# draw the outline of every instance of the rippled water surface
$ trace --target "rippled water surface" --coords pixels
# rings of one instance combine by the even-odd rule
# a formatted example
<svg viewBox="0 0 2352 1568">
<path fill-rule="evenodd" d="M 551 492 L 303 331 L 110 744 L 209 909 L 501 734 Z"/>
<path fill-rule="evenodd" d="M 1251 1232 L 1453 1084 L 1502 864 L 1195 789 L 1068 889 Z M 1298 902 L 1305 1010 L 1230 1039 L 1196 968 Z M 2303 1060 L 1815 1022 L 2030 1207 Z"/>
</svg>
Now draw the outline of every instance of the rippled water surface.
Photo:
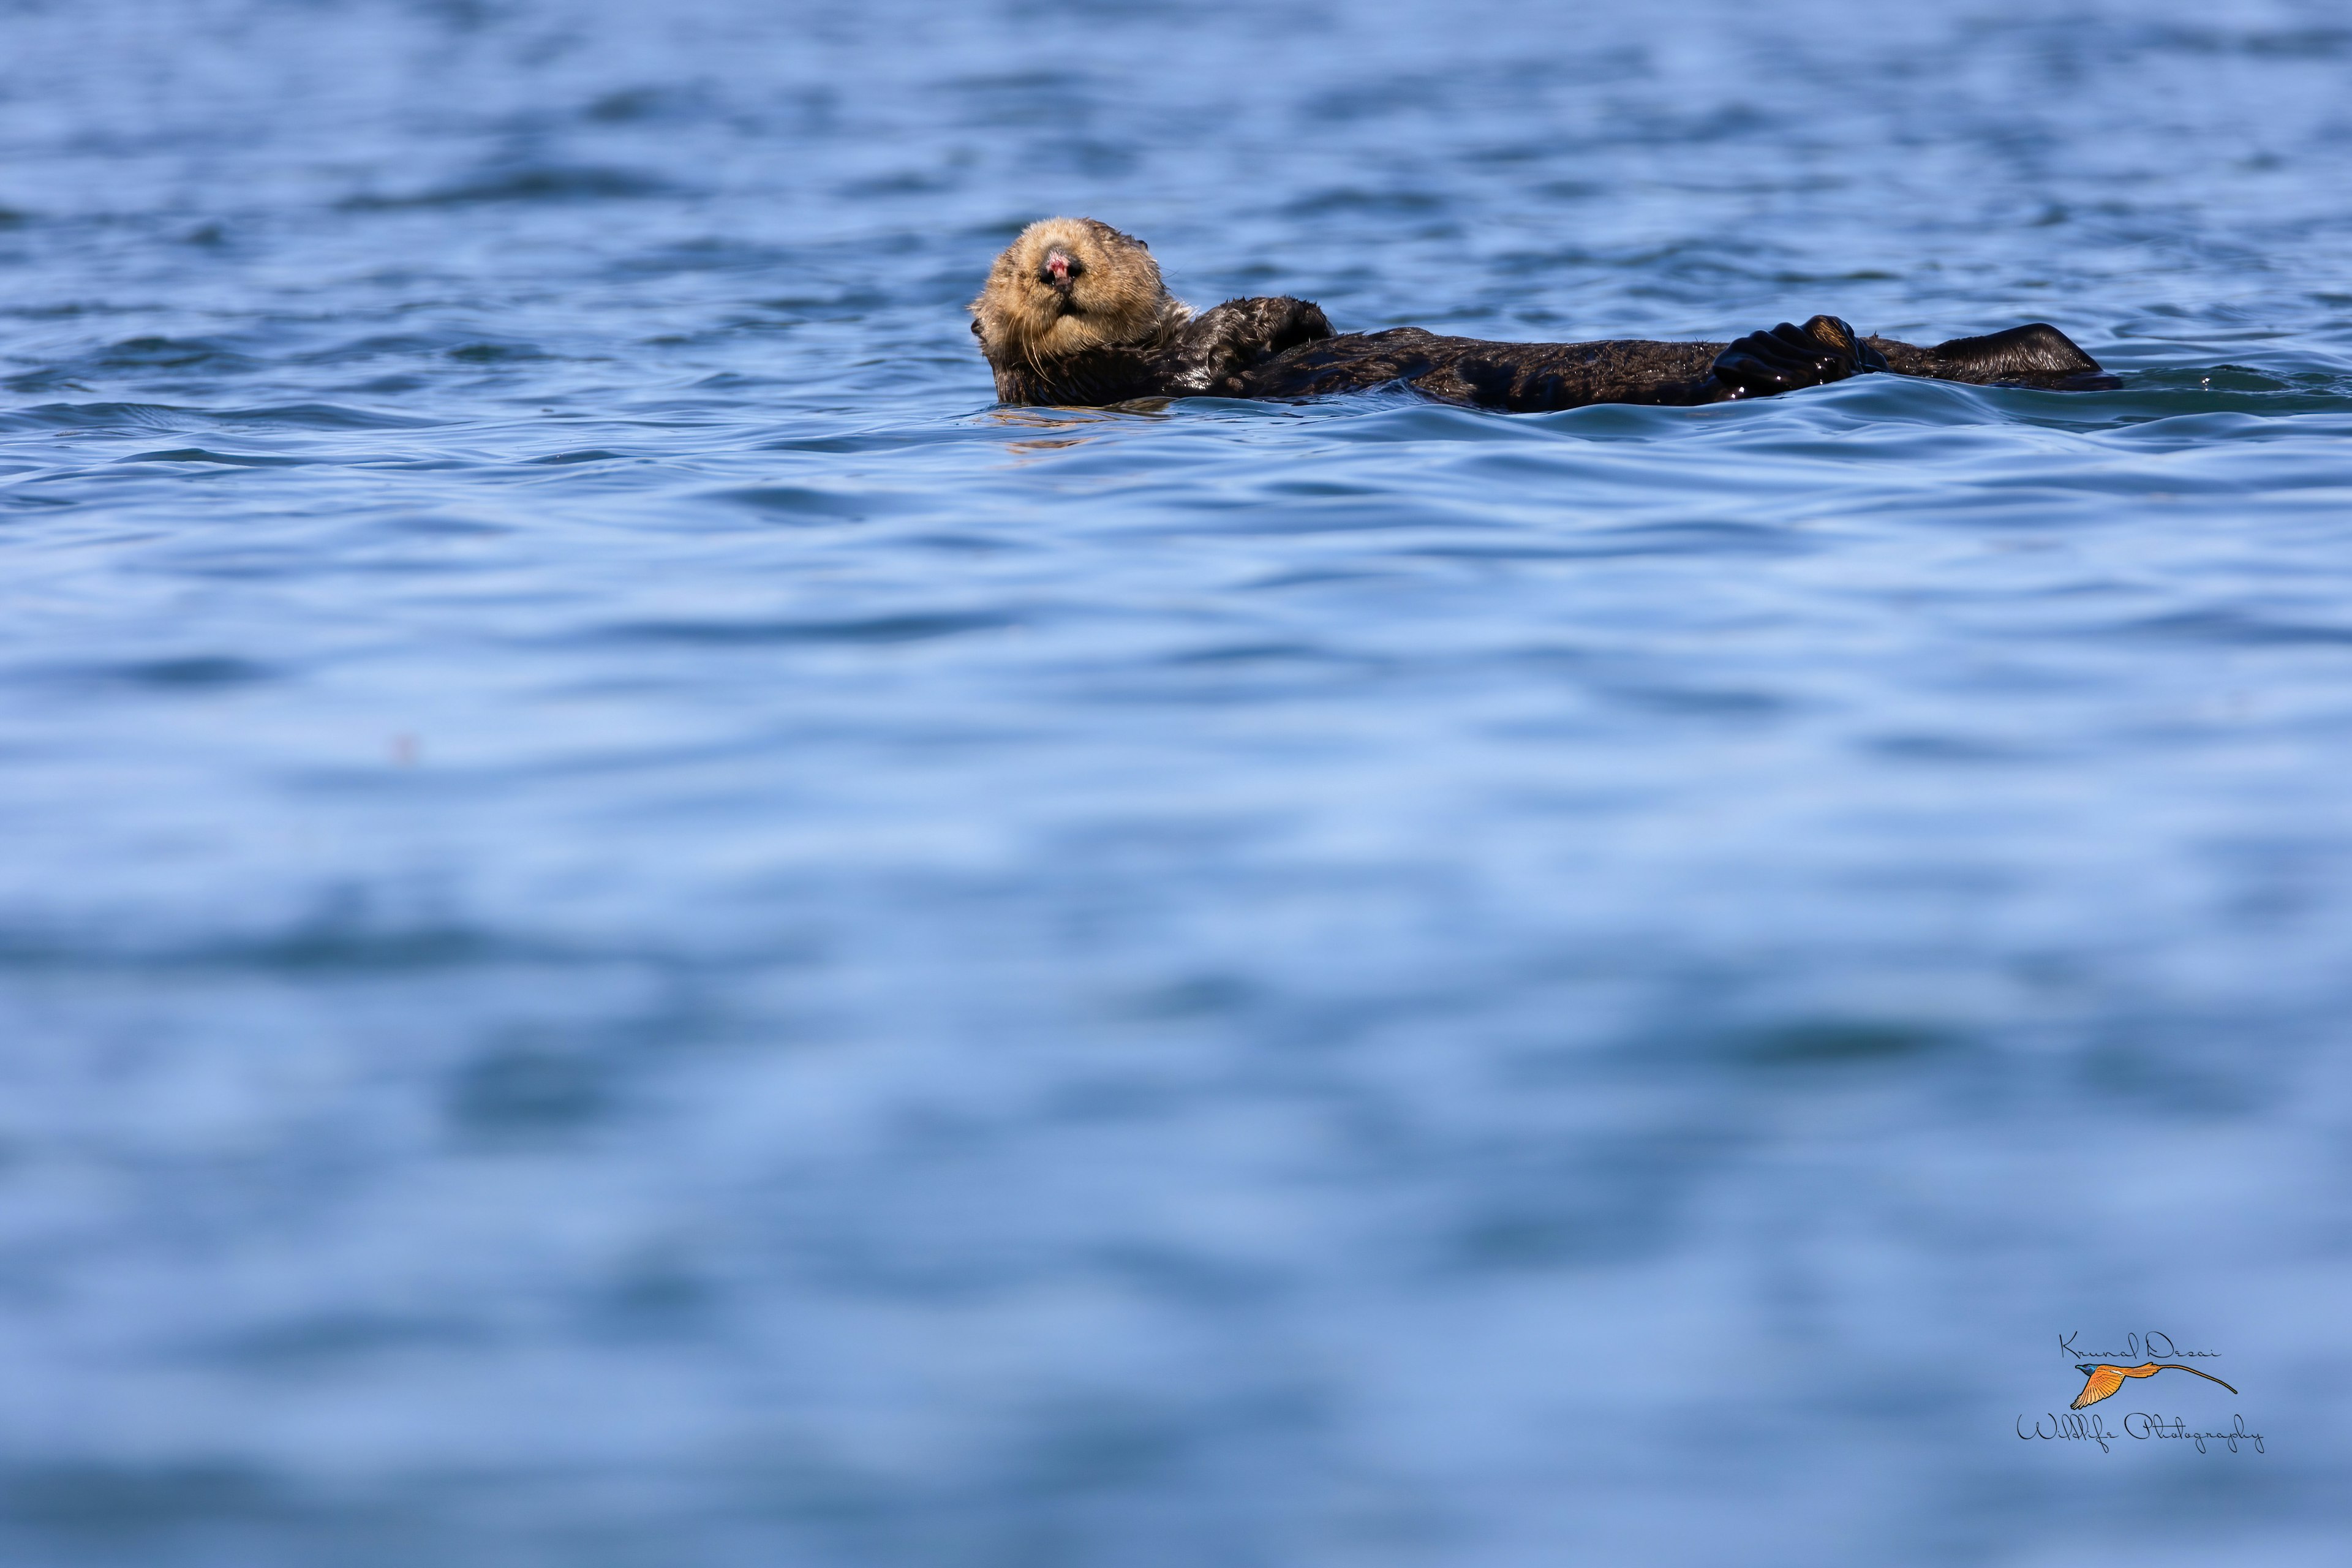
<svg viewBox="0 0 2352 1568">
<path fill-rule="evenodd" d="M 8 1564 L 1467 1564 L 2342 1561 L 2352 1439 L 2352 26 L 2324 5 L 1234 5 L 15 0 L 0 13 L 0 1550 Z M 1087 212 L 1144 234 L 1186 298 L 1296 292 L 1353 329 L 1412 321 L 1487 337 L 1726 336 L 1822 310 L 1916 342 L 2048 319 L 2124 376 L 2121 392 L 2067 395 L 1869 378 L 1753 405 L 1499 417 L 1380 394 L 1295 406 L 1204 400 L 1099 413 L 996 409 L 961 310 L 996 247 L 1045 213 Z M 2263 1452 L 2018 1438 L 2151 1329 L 2240 1391 L 2168 1373 L 2101 1407 L 2263 1432 Z"/>
</svg>

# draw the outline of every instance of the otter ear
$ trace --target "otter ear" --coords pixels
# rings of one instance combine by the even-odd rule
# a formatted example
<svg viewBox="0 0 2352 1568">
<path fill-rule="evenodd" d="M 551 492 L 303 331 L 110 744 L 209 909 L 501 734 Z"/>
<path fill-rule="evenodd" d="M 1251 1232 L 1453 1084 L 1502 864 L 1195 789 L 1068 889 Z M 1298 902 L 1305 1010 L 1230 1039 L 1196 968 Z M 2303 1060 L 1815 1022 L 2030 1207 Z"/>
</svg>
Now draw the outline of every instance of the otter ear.
<svg viewBox="0 0 2352 1568">
<path fill-rule="evenodd" d="M 982 324 L 979 321 L 975 320 L 970 323 L 970 329 L 974 337 L 983 337 L 984 333 Z"/>
</svg>

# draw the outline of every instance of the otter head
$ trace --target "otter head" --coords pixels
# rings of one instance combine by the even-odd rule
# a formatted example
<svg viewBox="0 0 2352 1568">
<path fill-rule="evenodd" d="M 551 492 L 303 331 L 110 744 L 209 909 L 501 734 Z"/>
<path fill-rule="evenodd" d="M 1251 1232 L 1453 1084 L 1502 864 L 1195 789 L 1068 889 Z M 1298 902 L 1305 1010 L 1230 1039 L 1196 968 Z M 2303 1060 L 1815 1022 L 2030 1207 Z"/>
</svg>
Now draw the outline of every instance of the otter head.
<svg viewBox="0 0 2352 1568">
<path fill-rule="evenodd" d="M 976 318 L 971 328 L 992 366 L 1041 365 L 1045 362 L 1097 348 L 1146 345 L 1190 317 L 1189 310 L 1170 296 L 1145 243 L 1094 219 L 1053 217 L 1031 225 L 996 258 L 981 296 L 969 307 Z"/>
</svg>

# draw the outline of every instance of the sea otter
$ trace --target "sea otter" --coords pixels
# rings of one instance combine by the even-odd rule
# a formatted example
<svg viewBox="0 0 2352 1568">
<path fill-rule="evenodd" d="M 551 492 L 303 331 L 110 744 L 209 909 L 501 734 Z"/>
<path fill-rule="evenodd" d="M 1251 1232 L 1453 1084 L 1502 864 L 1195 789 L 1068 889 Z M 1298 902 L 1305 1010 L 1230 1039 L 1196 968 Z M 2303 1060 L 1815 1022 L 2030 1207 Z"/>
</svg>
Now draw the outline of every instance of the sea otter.
<svg viewBox="0 0 2352 1568">
<path fill-rule="evenodd" d="M 1055 217 L 1032 224 L 998 257 L 971 312 L 1002 403 L 1097 406 L 1139 398 L 1198 395 L 1287 399 L 1400 383 L 1443 402 L 1517 412 L 1556 410 L 1600 403 L 1691 405 L 1766 395 L 1874 372 L 1985 384 L 2095 391 L 2121 384 L 2054 327 L 2041 322 L 1927 347 L 1858 334 L 1840 318 L 1817 314 L 1801 327 L 1786 323 L 1725 343 L 1625 340 L 1570 343 L 1513 343 L 1441 336 L 1414 327 L 1339 335 L 1317 304 L 1286 297 L 1233 300 L 1197 314 L 1170 294 L 1146 243 L 1095 219 Z"/>
</svg>

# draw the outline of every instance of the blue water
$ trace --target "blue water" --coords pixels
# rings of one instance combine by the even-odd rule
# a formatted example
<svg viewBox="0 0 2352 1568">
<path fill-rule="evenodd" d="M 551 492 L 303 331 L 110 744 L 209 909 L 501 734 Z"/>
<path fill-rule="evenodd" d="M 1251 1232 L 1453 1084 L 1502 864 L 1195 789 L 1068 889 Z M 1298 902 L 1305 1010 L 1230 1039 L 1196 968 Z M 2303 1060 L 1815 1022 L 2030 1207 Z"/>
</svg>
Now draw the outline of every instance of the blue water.
<svg viewBox="0 0 2352 1568">
<path fill-rule="evenodd" d="M 0 1563 L 31 1565 L 1306 1564 L 2341 1563 L 2352 1445 L 2352 25 L 2326 4 L 1230 5 L 16 0 L 0 21 Z M 1379 394 L 1309 405 L 1000 411 L 960 309 L 1020 224 L 1062 211 L 1143 234 L 1184 298 L 1295 292 L 1350 330 L 1409 322 L 1491 337 L 1728 336 L 1822 310 L 1917 342 L 2047 319 L 2124 376 L 2123 391 L 2076 396 L 1868 378 L 1754 405 L 1498 417 Z M 2240 1391 L 2168 1373 L 2101 1407 L 2263 1432 L 2263 1452 L 2017 1437 L 2152 1329 Z"/>
</svg>

